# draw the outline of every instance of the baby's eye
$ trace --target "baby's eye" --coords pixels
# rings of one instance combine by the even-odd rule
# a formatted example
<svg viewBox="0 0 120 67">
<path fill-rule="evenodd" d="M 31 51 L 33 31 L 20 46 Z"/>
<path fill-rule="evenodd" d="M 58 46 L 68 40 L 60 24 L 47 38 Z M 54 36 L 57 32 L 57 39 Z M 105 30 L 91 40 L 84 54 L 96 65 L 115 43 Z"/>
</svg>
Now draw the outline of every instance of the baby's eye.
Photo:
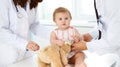
<svg viewBox="0 0 120 67">
<path fill-rule="evenodd" d="M 59 20 L 62 20 L 62 18 L 59 18 Z"/>
<path fill-rule="evenodd" d="M 68 20 L 68 17 L 66 17 L 65 20 Z"/>
</svg>

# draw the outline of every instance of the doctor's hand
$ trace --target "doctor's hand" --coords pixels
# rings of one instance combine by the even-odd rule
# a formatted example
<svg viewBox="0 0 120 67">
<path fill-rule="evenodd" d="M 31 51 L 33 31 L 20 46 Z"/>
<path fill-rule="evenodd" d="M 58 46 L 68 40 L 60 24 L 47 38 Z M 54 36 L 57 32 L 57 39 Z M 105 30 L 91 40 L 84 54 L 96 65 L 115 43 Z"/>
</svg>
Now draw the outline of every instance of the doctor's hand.
<svg viewBox="0 0 120 67">
<path fill-rule="evenodd" d="M 29 41 L 27 45 L 27 49 L 30 50 L 35 51 L 39 50 L 40 46 L 39 48 L 39 45 L 32 41 Z"/>
<path fill-rule="evenodd" d="M 82 40 L 78 42 L 73 44 L 72 46 L 72 50 L 87 50 L 86 42 Z"/>
<path fill-rule="evenodd" d="M 84 41 L 89 42 L 93 39 L 91 35 L 88 33 L 84 34 L 83 33 L 83 37 Z"/>
</svg>

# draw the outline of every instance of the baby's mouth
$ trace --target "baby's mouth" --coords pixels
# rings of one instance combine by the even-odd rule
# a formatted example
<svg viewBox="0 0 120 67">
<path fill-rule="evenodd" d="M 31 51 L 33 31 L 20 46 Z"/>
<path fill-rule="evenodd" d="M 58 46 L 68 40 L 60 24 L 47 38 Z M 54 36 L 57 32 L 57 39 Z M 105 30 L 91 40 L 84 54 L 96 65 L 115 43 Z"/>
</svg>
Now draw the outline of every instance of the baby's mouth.
<svg viewBox="0 0 120 67">
<path fill-rule="evenodd" d="M 67 24 L 63 24 L 61 25 L 65 25 Z"/>
</svg>

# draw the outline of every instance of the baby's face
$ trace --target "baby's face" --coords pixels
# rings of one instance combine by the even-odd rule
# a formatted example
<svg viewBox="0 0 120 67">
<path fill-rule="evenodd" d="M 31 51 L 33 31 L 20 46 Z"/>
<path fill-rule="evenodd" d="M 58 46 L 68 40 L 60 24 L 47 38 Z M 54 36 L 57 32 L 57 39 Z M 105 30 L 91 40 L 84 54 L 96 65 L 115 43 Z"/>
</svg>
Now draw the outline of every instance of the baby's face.
<svg viewBox="0 0 120 67">
<path fill-rule="evenodd" d="M 69 13 L 56 13 L 55 20 L 56 23 L 59 29 L 67 29 L 70 25 L 71 18 L 70 17 Z"/>
</svg>

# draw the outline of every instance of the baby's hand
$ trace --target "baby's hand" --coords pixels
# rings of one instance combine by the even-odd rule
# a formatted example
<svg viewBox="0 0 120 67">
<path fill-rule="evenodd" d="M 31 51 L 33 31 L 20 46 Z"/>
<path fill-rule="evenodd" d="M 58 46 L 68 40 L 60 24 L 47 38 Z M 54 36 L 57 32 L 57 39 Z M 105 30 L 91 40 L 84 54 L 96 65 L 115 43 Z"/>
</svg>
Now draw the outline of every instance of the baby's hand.
<svg viewBox="0 0 120 67">
<path fill-rule="evenodd" d="M 75 43 L 76 43 L 80 41 L 80 37 L 78 36 L 72 36 Z"/>
<path fill-rule="evenodd" d="M 60 40 L 58 40 L 57 45 L 59 46 L 63 46 L 64 45 L 64 41 Z"/>
</svg>

